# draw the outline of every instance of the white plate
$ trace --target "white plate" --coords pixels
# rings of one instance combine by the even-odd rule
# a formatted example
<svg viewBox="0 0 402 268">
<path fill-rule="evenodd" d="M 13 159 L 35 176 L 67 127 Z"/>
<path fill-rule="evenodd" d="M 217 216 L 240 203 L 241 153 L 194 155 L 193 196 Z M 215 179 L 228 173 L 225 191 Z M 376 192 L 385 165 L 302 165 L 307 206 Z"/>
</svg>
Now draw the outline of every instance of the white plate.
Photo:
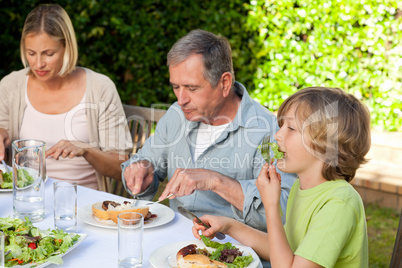
<svg viewBox="0 0 402 268">
<path fill-rule="evenodd" d="M 80 236 L 80 238 L 76 241 L 74 245 L 68 249 L 65 253 L 58 255 L 61 257 L 62 257 L 70 252 L 74 249 L 80 244 L 84 241 L 83 240 L 87 237 L 87 234 L 84 234 L 78 233 Z M 13 266 L 13 267 L 22 268 L 27 268 L 32 267 L 32 264 L 26 264 L 22 266 L 20 265 Z M 37 268 L 41 268 L 49 265 L 53 263 L 46 262 L 34 267 Z"/>
<path fill-rule="evenodd" d="M 149 210 L 152 214 L 156 214 L 158 216 L 152 219 L 144 224 L 144 228 L 150 228 L 166 224 L 174 219 L 175 215 L 174 211 L 170 208 L 161 204 L 157 203 L 149 206 Z M 117 224 L 111 220 L 103 220 L 93 215 L 92 210 L 92 205 L 88 205 L 79 209 L 78 214 L 78 218 L 90 225 L 104 228 L 117 229 Z M 136 206 L 143 206 L 151 202 L 149 201 L 141 200 L 137 200 Z M 120 203 L 123 201 L 115 201 Z M 131 199 L 126 201 L 132 201 Z"/>
<path fill-rule="evenodd" d="M 14 190 L 12 189 L 0 189 L 0 192 L 11 192 Z"/>
<path fill-rule="evenodd" d="M 215 250 L 214 248 L 206 247 L 202 241 L 198 240 L 193 240 L 191 241 L 182 241 L 169 244 L 162 246 L 151 253 L 149 261 L 152 267 L 159 268 L 163 267 L 166 268 L 173 268 L 177 267 L 176 255 L 179 250 L 184 247 L 190 244 L 194 244 L 201 248 L 205 248 L 211 252 Z M 241 251 L 243 251 L 243 256 L 251 254 L 253 257 L 253 261 L 246 268 L 256 268 L 263 267 L 258 256 L 254 251 L 254 250 L 249 247 L 232 243 Z"/>
</svg>

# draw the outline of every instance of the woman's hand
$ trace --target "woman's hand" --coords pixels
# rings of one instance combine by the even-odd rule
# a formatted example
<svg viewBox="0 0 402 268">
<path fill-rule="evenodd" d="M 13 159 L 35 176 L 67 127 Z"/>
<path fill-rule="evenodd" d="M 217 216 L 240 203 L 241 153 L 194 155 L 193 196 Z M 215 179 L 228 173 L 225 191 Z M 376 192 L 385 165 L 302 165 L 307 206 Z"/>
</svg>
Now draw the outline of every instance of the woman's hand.
<svg viewBox="0 0 402 268">
<path fill-rule="evenodd" d="M 88 144 L 82 143 L 83 142 L 64 140 L 60 140 L 59 142 L 48 150 L 46 150 L 45 158 L 46 157 L 52 157 L 58 160 L 60 156 L 64 158 L 71 158 L 69 159 L 79 156 L 84 156 L 84 155 L 89 147 Z"/>
<path fill-rule="evenodd" d="M 121 155 L 115 152 L 105 151 L 107 152 L 102 151 L 98 148 L 92 147 L 88 144 L 82 142 L 65 140 L 61 140 L 55 145 L 46 151 L 45 157 L 52 157 L 57 160 L 61 157 L 65 158 L 84 157 L 87 162 L 100 174 L 106 176 L 111 177 L 119 181 L 121 180 L 121 163 L 127 159 L 127 155 Z"/>
<path fill-rule="evenodd" d="M 276 172 L 276 169 L 274 165 L 269 165 L 265 163 L 257 179 L 256 184 L 261 196 L 262 201 L 264 204 L 264 206 L 272 206 L 277 207 L 280 205 L 281 187 L 281 178 L 280 174 Z"/>
<path fill-rule="evenodd" d="M 5 148 L 10 145 L 11 141 L 7 130 L 3 128 L 0 128 L 0 161 L 4 160 L 5 158 Z"/>
</svg>

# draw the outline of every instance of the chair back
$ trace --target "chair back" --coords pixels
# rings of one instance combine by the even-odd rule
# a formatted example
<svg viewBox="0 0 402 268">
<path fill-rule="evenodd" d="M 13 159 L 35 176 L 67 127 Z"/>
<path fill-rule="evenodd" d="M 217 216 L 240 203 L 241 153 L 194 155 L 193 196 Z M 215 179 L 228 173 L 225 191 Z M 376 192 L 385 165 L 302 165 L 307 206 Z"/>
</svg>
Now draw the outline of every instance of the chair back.
<svg viewBox="0 0 402 268">
<path fill-rule="evenodd" d="M 128 105 L 123 105 L 132 139 L 133 145 L 132 154 L 135 154 L 144 144 L 146 139 L 152 135 L 152 131 L 155 129 L 156 125 L 166 112 L 166 110 L 144 107 Z"/>
<path fill-rule="evenodd" d="M 152 135 L 156 125 L 166 112 L 166 110 L 154 108 L 144 107 L 129 105 L 123 105 L 123 107 L 127 120 L 132 139 L 133 144 L 133 148 L 130 154 L 135 154 L 143 145 L 148 138 Z M 110 193 L 111 193 L 125 197 L 131 197 L 128 193 L 124 188 L 123 183 L 112 178 L 103 176 L 105 184 L 105 190 Z"/>
<path fill-rule="evenodd" d="M 402 268 L 402 211 L 401 209 L 401 214 L 400 216 L 398 228 L 395 242 L 392 256 L 390 266 L 390 268 Z"/>
</svg>

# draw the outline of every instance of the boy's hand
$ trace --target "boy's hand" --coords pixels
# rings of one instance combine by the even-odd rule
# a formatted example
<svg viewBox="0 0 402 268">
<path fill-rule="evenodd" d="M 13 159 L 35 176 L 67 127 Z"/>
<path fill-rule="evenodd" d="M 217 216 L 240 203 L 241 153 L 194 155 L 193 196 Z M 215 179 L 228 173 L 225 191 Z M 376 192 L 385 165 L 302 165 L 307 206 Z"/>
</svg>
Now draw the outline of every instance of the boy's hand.
<svg viewBox="0 0 402 268">
<path fill-rule="evenodd" d="M 276 169 L 274 165 L 269 165 L 265 163 L 257 179 L 256 184 L 261 196 L 262 201 L 265 207 L 274 206 L 272 207 L 277 207 L 280 205 L 281 187 L 281 178 L 280 174 L 276 172 Z"/>
<path fill-rule="evenodd" d="M 207 229 L 206 227 L 195 218 L 194 217 L 193 222 L 194 226 L 192 228 L 193 233 L 194 237 L 200 240 L 200 236 L 199 231 L 205 236 L 211 239 L 215 237 L 217 232 L 226 233 L 229 228 L 230 228 L 232 219 L 227 217 L 221 216 L 203 215 L 200 219 L 207 224 L 211 226 L 211 227 Z"/>
</svg>

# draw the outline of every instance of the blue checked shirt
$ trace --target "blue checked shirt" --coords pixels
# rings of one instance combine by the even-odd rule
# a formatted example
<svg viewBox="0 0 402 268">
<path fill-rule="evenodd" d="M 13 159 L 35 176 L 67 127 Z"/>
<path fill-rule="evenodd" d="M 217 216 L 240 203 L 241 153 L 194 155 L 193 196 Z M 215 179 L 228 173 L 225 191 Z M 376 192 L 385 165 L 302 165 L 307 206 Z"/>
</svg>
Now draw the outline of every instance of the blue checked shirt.
<svg viewBox="0 0 402 268">
<path fill-rule="evenodd" d="M 177 168 L 183 168 L 187 169 L 200 168 L 212 170 L 237 180 L 241 185 L 244 195 L 244 202 L 243 209 L 239 210 L 213 191 L 196 191 L 190 195 L 176 198 L 170 201 L 170 207 L 177 212 L 177 206 L 182 206 L 198 215 L 210 214 L 231 217 L 260 230 L 266 230 L 265 211 L 255 182 L 265 162 L 257 148 L 264 136 L 269 135 L 273 136 L 279 128 L 275 115 L 258 103 L 251 99 L 243 85 L 235 82 L 235 91 L 242 99 L 236 116 L 214 143 L 209 147 L 194 161 L 194 152 L 199 122 L 187 121 L 178 104 L 173 104 L 157 125 L 154 135 L 148 139 L 140 150 L 122 165 L 123 174 L 126 167 L 132 163 L 141 160 L 147 160 L 152 163 L 155 170 L 154 177 L 154 183 L 144 192 L 138 195 L 141 199 L 151 200 L 156 192 L 160 181 L 163 181 L 166 177 L 171 178 Z M 280 172 L 282 179 L 281 185 L 282 189 L 280 202 L 284 220 L 286 213 L 286 206 L 289 192 L 295 180 L 295 174 L 288 174 Z M 123 182 L 126 190 L 132 194 L 127 187 L 123 176 Z"/>
</svg>

